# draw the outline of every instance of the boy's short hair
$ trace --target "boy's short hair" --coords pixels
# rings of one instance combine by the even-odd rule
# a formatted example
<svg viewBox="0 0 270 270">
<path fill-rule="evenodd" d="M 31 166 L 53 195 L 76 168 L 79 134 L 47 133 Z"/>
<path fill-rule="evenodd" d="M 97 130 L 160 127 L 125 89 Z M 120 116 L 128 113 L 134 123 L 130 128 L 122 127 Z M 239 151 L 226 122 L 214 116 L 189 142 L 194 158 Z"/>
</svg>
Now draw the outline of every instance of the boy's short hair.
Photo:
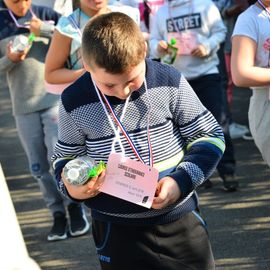
<svg viewBox="0 0 270 270">
<path fill-rule="evenodd" d="M 122 73 L 139 64 L 145 57 L 145 41 L 141 31 L 135 22 L 126 14 L 118 12 L 112 12 L 106 14 L 100 15 L 90 20 L 86 25 L 83 32 L 82 43 L 82 54 L 84 62 L 88 65 L 93 68 L 95 65 L 100 68 L 104 68 L 108 73 L 115 74 Z"/>
</svg>

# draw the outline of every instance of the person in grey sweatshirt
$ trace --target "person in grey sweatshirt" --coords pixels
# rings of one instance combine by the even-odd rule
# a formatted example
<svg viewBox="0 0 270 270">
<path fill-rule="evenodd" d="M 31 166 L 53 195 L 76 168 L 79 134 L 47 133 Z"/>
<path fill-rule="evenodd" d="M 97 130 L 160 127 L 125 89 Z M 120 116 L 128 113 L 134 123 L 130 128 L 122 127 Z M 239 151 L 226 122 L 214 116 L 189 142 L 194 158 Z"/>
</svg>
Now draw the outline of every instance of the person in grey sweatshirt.
<svg viewBox="0 0 270 270">
<path fill-rule="evenodd" d="M 50 241 L 67 239 L 67 229 L 66 206 L 67 206 L 70 218 L 70 235 L 75 236 L 85 234 L 89 229 L 89 224 L 86 218 L 81 204 L 71 202 L 69 199 L 63 197 L 58 190 L 55 180 L 51 173 L 51 169 L 50 158 L 52 154 L 54 145 L 57 141 L 58 117 L 58 97 L 46 92 L 44 86 L 44 63 L 49 44 L 50 38 L 60 15 L 50 8 L 32 5 L 30 1 L 19 0 L 15 2 L 10 0 L 0 1 L 0 72 L 6 74 L 9 89 L 11 98 L 13 112 L 19 137 L 28 159 L 30 170 L 32 175 L 37 181 L 40 187 L 45 202 L 52 214 L 54 220 L 52 228 L 47 238 Z M 25 49 L 16 45 L 15 38 L 27 41 Z"/>
<path fill-rule="evenodd" d="M 225 112 L 222 101 L 223 97 L 220 75 L 218 69 L 218 58 L 217 53 L 220 43 L 224 41 L 226 33 L 226 28 L 223 22 L 219 11 L 215 4 L 209 0 L 172 0 L 167 2 L 156 12 L 150 34 L 150 55 L 154 58 L 163 58 L 168 52 L 168 44 L 174 39 L 176 42 L 175 47 L 178 49 L 177 56 L 173 65 L 177 69 L 184 75 L 204 105 L 215 117 L 222 127 L 225 136 L 226 148 L 225 152 L 217 168 L 220 176 L 223 182 L 223 186 L 226 191 L 235 191 L 238 186 L 238 181 L 234 178 L 235 170 L 235 164 L 234 151 L 229 132 L 229 126 L 227 122 L 223 121 L 225 118 Z"/>
</svg>

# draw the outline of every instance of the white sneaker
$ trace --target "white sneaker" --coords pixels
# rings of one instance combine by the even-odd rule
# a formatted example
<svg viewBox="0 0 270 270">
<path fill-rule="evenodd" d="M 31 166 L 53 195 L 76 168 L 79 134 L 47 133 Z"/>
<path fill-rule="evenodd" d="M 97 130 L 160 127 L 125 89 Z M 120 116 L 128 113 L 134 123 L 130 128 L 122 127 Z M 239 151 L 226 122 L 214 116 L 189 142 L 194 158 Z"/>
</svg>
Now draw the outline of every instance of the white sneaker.
<svg viewBox="0 0 270 270">
<path fill-rule="evenodd" d="M 70 219 L 70 229 L 69 231 L 71 236 L 76 237 L 76 236 L 80 236 L 85 234 L 89 231 L 90 227 L 90 225 L 85 214 L 85 212 L 82 205 L 80 204 L 78 204 L 72 203 L 68 205 L 68 211 Z"/>
<path fill-rule="evenodd" d="M 245 133 L 242 138 L 245 140 L 254 140 L 252 135 L 249 131 L 248 133 Z"/>
<path fill-rule="evenodd" d="M 249 128 L 247 126 L 239 124 L 233 122 L 233 123 L 230 124 L 229 129 L 230 135 L 232 139 L 234 139 L 243 138 L 244 135 L 248 133 L 249 133 Z"/>
<path fill-rule="evenodd" d="M 50 232 L 48 236 L 47 235 L 47 240 L 50 241 L 63 240 L 67 238 L 67 220 L 64 213 L 60 212 L 55 212 L 54 215 L 54 222 Z"/>
</svg>

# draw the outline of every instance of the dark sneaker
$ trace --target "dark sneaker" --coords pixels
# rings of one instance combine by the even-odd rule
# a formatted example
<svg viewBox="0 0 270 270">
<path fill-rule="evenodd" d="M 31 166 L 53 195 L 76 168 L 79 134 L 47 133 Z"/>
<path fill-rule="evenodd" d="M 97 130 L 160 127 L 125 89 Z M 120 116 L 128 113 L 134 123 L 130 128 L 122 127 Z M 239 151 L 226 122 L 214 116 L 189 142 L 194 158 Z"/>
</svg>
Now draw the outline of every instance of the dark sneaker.
<svg viewBox="0 0 270 270">
<path fill-rule="evenodd" d="M 68 209 L 70 220 L 70 235 L 74 237 L 83 235 L 87 233 L 89 231 L 90 225 L 88 221 L 84 211 L 81 205 L 80 204 L 72 203 L 69 206 L 68 204 Z"/>
<path fill-rule="evenodd" d="M 67 238 L 67 220 L 64 213 L 60 212 L 55 212 L 54 215 L 54 222 L 50 232 L 47 238 L 48 241 L 52 241 L 63 240 Z"/>
<path fill-rule="evenodd" d="M 203 187 L 206 189 L 212 188 L 213 184 L 210 179 L 208 179 L 202 184 L 202 188 Z"/>
<path fill-rule="evenodd" d="M 239 185 L 239 182 L 236 180 L 235 179 L 233 175 L 225 175 L 221 176 L 223 183 L 223 187 L 225 191 L 232 192 L 237 190 Z"/>
</svg>

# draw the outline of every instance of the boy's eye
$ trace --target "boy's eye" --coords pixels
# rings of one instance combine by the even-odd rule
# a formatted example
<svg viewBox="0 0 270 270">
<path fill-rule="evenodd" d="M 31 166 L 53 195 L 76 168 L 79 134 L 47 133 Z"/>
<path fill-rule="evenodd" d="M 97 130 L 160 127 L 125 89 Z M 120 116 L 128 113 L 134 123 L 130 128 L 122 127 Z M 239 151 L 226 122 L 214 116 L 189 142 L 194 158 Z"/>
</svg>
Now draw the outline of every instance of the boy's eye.
<svg viewBox="0 0 270 270">
<path fill-rule="evenodd" d="M 114 85 L 109 84 L 104 86 L 106 86 L 106 87 L 110 89 L 114 87 Z"/>
</svg>

